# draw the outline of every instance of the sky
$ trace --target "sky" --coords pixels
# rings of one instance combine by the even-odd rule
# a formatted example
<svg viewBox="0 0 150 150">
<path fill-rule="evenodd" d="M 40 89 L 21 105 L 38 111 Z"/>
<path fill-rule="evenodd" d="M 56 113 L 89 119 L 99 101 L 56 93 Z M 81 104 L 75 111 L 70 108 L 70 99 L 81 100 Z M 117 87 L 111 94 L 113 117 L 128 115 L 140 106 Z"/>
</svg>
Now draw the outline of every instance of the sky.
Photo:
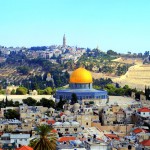
<svg viewBox="0 0 150 150">
<path fill-rule="evenodd" d="M 150 0 L 0 0 L 0 45 L 7 46 L 14 46 L 12 47 L 23 46 L 27 47 L 34 46 L 39 46 L 62 45 L 62 40 L 64 33 L 66 36 L 66 41 L 67 45 L 73 46 L 95 48 L 98 46 L 100 50 L 106 51 L 110 49 L 121 53 L 130 51 L 140 53 L 138 52 L 150 51 Z"/>
</svg>

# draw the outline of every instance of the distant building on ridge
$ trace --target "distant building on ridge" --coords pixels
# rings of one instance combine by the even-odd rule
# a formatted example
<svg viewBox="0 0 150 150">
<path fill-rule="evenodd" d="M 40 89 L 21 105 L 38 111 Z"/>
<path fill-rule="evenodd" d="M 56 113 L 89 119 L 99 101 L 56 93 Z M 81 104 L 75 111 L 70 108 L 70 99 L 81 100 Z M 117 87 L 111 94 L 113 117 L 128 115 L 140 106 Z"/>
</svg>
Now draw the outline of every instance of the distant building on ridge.
<svg viewBox="0 0 150 150">
<path fill-rule="evenodd" d="M 63 40 L 63 47 L 66 47 L 66 38 L 64 33 Z"/>
</svg>

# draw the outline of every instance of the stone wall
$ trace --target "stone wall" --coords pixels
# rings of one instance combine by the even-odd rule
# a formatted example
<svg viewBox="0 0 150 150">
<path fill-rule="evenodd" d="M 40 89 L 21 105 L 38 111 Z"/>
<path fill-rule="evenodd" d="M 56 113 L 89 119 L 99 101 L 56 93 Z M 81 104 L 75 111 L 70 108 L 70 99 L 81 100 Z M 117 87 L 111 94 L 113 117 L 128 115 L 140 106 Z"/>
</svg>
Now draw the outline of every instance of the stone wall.
<svg viewBox="0 0 150 150">
<path fill-rule="evenodd" d="M 127 133 L 129 133 L 132 129 L 134 125 L 132 124 L 126 125 L 128 126 L 123 125 L 119 125 L 109 126 L 103 126 L 99 123 L 93 123 L 92 121 L 91 125 L 92 127 L 96 127 L 102 131 L 106 131 L 110 132 L 112 130 L 113 131 L 123 133 L 120 135 L 125 135 L 126 134 L 126 130 L 127 128 Z"/>
</svg>

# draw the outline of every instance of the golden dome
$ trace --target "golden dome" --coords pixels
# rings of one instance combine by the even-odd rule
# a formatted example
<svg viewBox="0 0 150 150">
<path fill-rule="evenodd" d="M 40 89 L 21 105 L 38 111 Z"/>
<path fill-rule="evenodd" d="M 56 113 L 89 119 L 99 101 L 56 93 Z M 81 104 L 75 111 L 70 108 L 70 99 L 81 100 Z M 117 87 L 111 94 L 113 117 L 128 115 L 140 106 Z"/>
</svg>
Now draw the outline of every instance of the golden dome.
<svg viewBox="0 0 150 150">
<path fill-rule="evenodd" d="M 92 77 L 91 73 L 84 68 L 80 68 L 82 67 L 79 68 L 72 72 L 71 76 L 70 77 L 70 83 L 92 83 L 93 81 L 92 82 Z"/>
</svg>

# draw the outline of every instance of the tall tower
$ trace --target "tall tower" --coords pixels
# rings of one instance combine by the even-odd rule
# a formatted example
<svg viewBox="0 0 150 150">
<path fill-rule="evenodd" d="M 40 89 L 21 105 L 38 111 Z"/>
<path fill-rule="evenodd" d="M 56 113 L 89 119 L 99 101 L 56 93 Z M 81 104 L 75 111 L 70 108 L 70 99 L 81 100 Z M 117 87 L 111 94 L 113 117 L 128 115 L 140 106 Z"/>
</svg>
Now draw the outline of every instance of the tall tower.
<svg viewBox="0 0 150 150">
<path fill-rule="evenodd" d="M 64 33 L 63 40 L 63 47 L 66 47 L 66 38 Z"/>
</svg>

